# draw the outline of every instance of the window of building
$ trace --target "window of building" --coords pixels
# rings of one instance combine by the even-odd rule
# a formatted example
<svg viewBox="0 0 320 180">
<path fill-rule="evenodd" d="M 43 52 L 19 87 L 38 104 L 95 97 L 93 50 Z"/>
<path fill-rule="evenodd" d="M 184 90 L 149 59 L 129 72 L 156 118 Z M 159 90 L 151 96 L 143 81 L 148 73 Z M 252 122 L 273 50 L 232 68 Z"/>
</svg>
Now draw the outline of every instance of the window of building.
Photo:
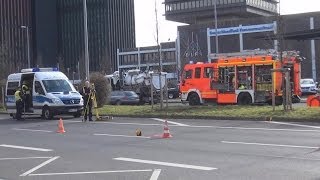
<svg viewBox="0 0 320 180">
<path fill-rule="evenodd" d="M 196 2 L 194 1 L 192 1 L 192 6 L 190 7 L 195 8 L 196 8 Z"/>
<path fill-rule="evenodd" d="M 184 10 L 185 8 L 185 3 L 179 3 L 181 7 L 181 10 Z"/>
<path fill-rule="evenodd" d="M 201 78 L 201 68 L 195 68 L 195 78 Z"/>
<path fill-rule="evenodd" d="M 176 4 L 172 4 L 172 9 L 173 11 L 177 10 Z"/>
<path fill-rule="evenodd" d="M 204 6 L 204 0 L 200 0 L 200 2 L 199 6 L 202 7 Z"/>
<path fill-rule="evenodd" d="M 200 6 L 200 1 L 196 1 L 196 7 L 199 8 Z"/>
<path fill-rule="evenodd" d="M 177 10 L 181 10 L 181 3 L 177 3 L 176 6 L 177 6 Z"/>
<path fill-rule="evenodd" d="M 208 0 L 204 0 L 204 5 L 205 7 L 208 6 Z"/>
<path fill-rule="evenodd" d="M 190 2 L 192 1 L 188 2 L 188 9 L 192 8 L 192 2 Z"/>
</svg>

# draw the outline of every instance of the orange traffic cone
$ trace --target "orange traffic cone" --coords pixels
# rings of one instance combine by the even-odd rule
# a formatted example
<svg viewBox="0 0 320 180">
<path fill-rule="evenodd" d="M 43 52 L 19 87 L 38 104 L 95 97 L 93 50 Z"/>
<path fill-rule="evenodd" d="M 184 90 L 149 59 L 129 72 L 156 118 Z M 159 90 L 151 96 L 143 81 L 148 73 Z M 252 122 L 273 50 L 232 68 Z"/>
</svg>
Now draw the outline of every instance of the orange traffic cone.
<svg viewBox="0 0 320 180">
<path fill-rule="evenodd" d="M 170 133 L 167 121 L 165 121 L 164 124 L 164 130 L 163 134 L 157 134 L 150 137 L 150 138 L 155 139 L 160 139 L 171 138 L 172 136 Z"/>
<path fill-rule="evenodd" d="M 67 132 L 65 131 L 62 118 L 61 117 L 58 123 L 58 128 L 57 133 L 63 133 Z"/>
<path fill-rule="evenodd" d="M 170 133 L 167 121 L 165 121 L 164 128 L 164 132 L 162 138 L 171 138 L 172 136 Z"/>
</svg>

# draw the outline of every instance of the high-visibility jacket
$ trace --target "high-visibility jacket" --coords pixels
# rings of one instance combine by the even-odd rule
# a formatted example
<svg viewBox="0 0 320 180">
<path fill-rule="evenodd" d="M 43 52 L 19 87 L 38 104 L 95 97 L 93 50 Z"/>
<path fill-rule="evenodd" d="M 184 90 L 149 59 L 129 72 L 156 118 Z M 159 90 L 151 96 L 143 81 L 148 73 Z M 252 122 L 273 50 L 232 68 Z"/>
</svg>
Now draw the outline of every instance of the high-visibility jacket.
<svg viewBox="0 0 320 180">
<path fill-rule="evenodd" d="M 22 92 L 19 90 L 17 90 L 14 95 L 15 96 L 15 100 L 16 102 L 20 100 L 22 100 Z"/>
</svg>

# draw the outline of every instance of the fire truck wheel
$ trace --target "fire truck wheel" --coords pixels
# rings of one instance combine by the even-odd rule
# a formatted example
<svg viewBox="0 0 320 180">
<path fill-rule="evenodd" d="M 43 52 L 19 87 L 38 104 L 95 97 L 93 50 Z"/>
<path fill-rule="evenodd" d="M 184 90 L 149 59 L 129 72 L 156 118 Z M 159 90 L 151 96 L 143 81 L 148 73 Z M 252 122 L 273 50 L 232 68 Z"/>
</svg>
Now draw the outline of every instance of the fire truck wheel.
<svg viewBox="0 0 320 180">
<path fill-rule="evenodd" d="M 248 105 L 252 103 L 252 99 L 250 94 L 248 93 L 240 93 L 238 97 L 238 101 L 237 99 L 239 105 Z"/>
<path fill-rule="evenodd" d="M 192 106 L 200 105 L 200 99 L 198 95 L 199 94 L 193 93 L 191 95 L 190 93 L 189 100 L 189 105 Z"/>
</svg>

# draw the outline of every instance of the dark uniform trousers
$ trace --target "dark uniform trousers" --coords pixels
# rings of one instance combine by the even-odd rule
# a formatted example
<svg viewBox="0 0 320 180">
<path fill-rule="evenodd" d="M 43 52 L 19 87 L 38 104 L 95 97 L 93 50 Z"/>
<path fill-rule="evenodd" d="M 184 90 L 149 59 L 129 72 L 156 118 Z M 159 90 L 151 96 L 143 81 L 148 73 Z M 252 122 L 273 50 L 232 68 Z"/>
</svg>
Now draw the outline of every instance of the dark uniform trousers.
<svg viewBox="0 0 320 180">
<path fill-rule="evenodd" d="M 24 107 L 23 108 L 23 103 L 22 99 L 18 100 L 16 102 L 16 118 L 17 120 L 21 120 L 22 112 L 22 111 Z"/>
<path fill-rule="evenodd" d="M 85 111 L 84 115 L 84 119 L 87 120 L 88 115 L 89 117 L 89 121 L 92 121 L 92 100 L 90 96 L 91 89 L 86 87 L 83 88 L 84 100 L 84 111 Z"/>
</svg>

